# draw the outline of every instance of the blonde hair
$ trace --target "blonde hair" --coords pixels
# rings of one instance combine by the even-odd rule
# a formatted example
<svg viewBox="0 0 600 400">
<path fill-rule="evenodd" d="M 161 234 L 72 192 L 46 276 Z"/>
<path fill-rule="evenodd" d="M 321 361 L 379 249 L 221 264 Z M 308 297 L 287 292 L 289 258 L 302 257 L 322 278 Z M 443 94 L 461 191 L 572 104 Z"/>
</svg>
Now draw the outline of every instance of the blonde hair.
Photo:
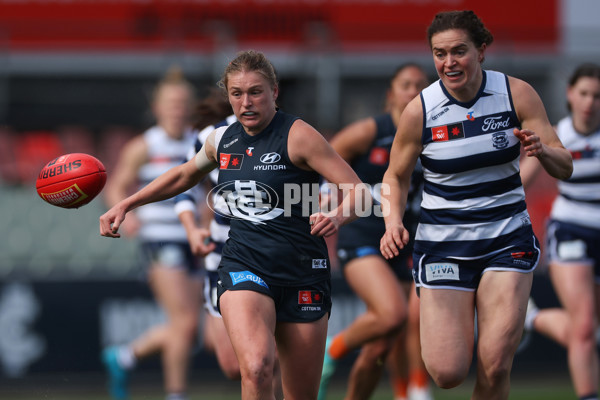
<svg viewBox="0 0 600 400">
<path fill-rule="evenodd" d="M 240 51 L 233 60 L 227 65 L 221 78 L 217 85 L 227 93 L 227 87 L 229 74 L 242 71 L 249 72 L 254 71 L 262 75 L 268 81 L 272 88 L 278 87 L 278 84 L 275 69 L 272 64 L 263 53 L 253 50 Z"/>
<path fill-rule="evenodd" d="M 161 92 L 164 87 L 169 86 L 180 86 L 185 87 L 189 91 L 191 99 L 195 98 L 196 92 L 194 87 L 191 82 L 186 79 L 184 74 L 181 68 L 177 65 L 173 65 L 168 69 L 163 77 L 156 85 L 152 92 L 152 101 L 156 101 Z"/>
</svg>

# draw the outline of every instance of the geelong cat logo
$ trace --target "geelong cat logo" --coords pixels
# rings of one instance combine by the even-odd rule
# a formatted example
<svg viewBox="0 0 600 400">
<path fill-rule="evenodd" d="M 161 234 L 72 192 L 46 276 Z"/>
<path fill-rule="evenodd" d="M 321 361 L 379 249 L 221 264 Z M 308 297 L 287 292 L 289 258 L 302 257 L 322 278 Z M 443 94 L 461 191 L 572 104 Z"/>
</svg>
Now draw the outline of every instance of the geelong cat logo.
<svg viewBox="0 0 600 400">
<path fill-rule="evenodd" d="M 219 203 L 219 207 L 211 207 L 215 213 L 226 218 L 240 219 L 249 221 L 256 224 L 265 224 L 266 221 L 276 218 L 284 213 L 284 209 L 276 207 L 279 205 L 279 198 L 276 192 L 269 186 L 259 182 L 247 180 L 236 180 L 222 183 L 213 188 L 206 197 L 213 196 L 218 199 L 215 203 Z"/>
</svg>

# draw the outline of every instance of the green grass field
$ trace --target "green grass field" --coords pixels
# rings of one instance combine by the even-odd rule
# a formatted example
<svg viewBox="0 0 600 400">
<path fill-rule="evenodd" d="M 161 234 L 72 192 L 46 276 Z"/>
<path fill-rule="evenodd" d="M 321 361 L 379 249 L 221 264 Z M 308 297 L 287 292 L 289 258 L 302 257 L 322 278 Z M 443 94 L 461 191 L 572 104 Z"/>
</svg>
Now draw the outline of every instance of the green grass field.
<svg viewBox="0 0 600 400">
<path fill-rule="evenodd" d="M 104 388 L 103 378 L 99 376 L 79 376 L 57 375 L 28 380 L 6 380 L 0 381 L 0 400 L 110 400 Z M 523 376 L 513 379 L 510 400 L 565 400 L 576 399 L 567 375 L 552 375 L 529 378 Z M 240 398 L 239 383 L 227 381 L 217 376 L 193 376 L 190 391 L 190 400 L 234 400 Z M 165 400 L 162 391 L 160 374 L 152 373 L 135 379 L 132 383 L 132 400 Z M 449 390 L 433 389 L 435 400 L 462 400 L 470 398 L 473 381 L 469 379 L 459 387 Z M 343 378 L 333 382 L 329 393 L 328 400 L 342 400 L 344 396 L 344 385 Z M 372 400 L 394 400 L 386 379 L 380 385 Z"/>
</svg>

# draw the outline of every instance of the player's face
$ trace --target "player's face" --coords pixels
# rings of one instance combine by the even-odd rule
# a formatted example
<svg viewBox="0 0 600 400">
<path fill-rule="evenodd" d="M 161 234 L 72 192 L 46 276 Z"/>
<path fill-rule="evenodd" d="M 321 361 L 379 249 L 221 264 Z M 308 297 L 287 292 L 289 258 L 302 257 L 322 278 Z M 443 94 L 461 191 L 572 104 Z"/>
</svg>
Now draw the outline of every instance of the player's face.
<svg viewBox="0 0 600 400">
<path fill-rule="evenodd" d="M 418 67 L 408 66 L 396 75 L 392 81 L 388 94 L 388 105 L 392 108 L 402 111 L 414 97 L 418 95 L 427 85 L 428 81 L 426 76 Z"/>
<path fill-rule="evenodd" d="M 575 126 L 580 129 L 584 128 L 588 131 L 579 133 L 590 133 L 596 130 L 600 127 L 600 80 L 592 77 L 582 77 L 577 80 L 575 84 L 567 89 L 567 98 L 572 110 L 572 115 L 575 122 Z"/>
<path fill-rule="evenodd" d="M 483 61 L 486 45 L 484 44 L 478 49 L 468 36 L 467 32 L 461 29 L 451 29 L 434 34 L 431 39 L 432 52 L 436 70 L 444 85 L 451 95 L 457 99 L 464 102 L 472 100 L 479 90 L 482 80 L 481 62 Z"/>
<path fill-rule="evenodd" d="M 189 122 L 191 111 L 192 95 L 187 87 L 183 85 L 171 84 L 162 86 L 154 102 L 153 109 L 158 125 L 162 126 L 168 134 L 174 137 L 182 137 L 184 131 Z"/>
<path fill-rule="evenodd" d="M 229 74 L 227 91 L 229 100 L 233 110 L 238 120 L 244 127 L 247 132 L 251 134 L 259 133 L 270 123 L 276 112 L 276 101 L 278 93 L 278 87 L 273 88 L 264 76 L 255 71 L 242 71 Z"/>
</svg>

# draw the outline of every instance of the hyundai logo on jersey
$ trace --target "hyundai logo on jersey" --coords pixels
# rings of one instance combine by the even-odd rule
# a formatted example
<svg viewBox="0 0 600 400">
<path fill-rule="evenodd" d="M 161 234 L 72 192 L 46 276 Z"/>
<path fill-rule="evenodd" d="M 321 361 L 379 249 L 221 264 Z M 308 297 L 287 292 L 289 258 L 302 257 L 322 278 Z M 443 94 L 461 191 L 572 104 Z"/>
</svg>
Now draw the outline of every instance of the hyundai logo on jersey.
<svg viewBox="0 0 600 400">
<path fill-rule="evenodd" d="M 281 155 L 277 153 L 273 152 L 264 154 L 260 157 L 260 161 L 263 163 L 268 164 L 272 164 L 277 162 L 281 160 Z"/>
</svg>

